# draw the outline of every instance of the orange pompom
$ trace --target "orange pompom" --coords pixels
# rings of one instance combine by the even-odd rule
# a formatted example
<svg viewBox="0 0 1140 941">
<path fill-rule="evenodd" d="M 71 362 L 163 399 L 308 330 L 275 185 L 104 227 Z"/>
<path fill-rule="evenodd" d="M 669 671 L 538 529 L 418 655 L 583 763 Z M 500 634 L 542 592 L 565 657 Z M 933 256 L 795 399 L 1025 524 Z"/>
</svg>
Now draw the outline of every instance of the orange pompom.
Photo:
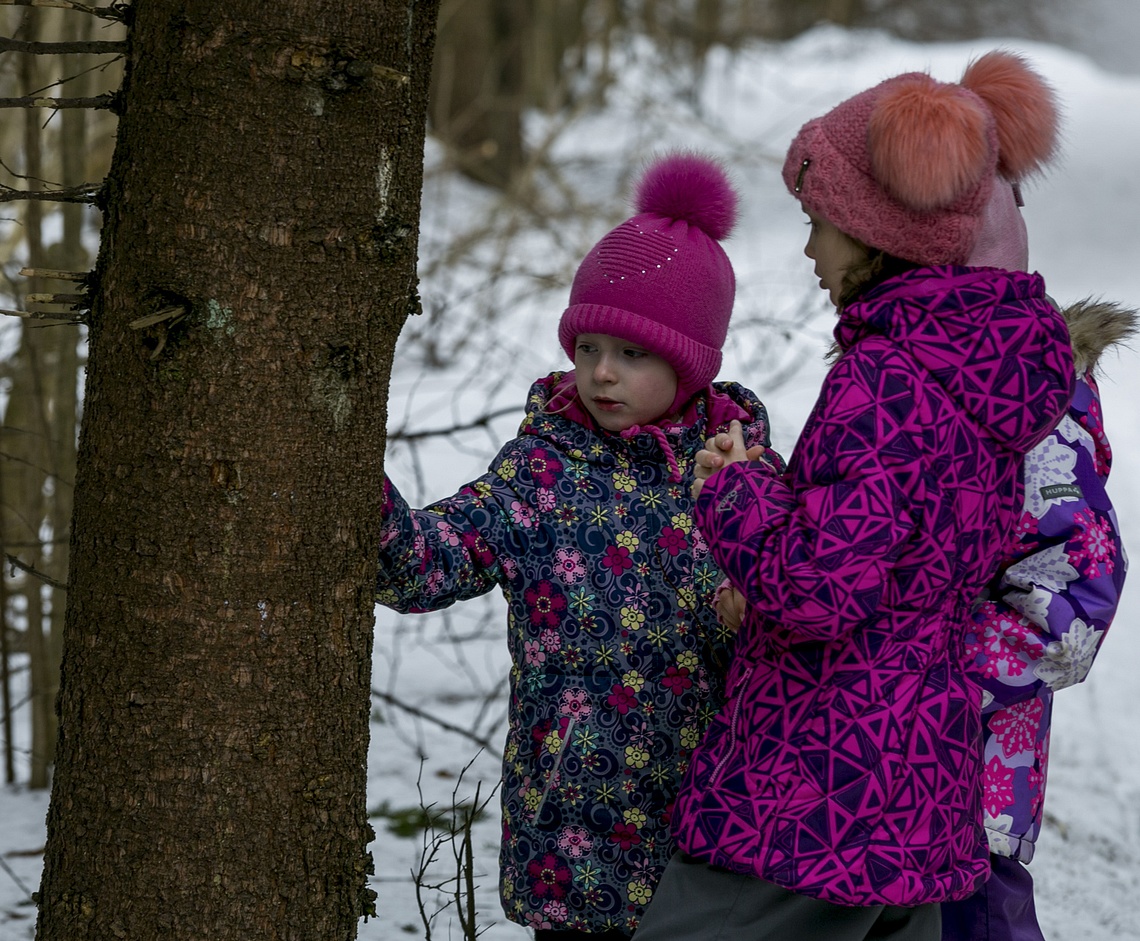
<svg viewBox="0 0 1140 941">
<path fill-rule="evenodd" d="M 930 210 L 947 207 L 978 185 L 992 169 L 994 160 L 987 132 L 990 118 L 983 103 L 956 85 L 941 83 L 921 72 L 899 77 L 878 99 L 868 121 L 867 140 L 874 176 L 882 187 L 902 204 L 916 210 Z"/>
<path fill-rule="evenodd" d="M 1055 155 L 1058 145 L 1059 110 L 1054 91 L 1036 71 L 1020 56 L 1012 52 L 1000 50 L 985 54 L 970 64 L 963 75 L 961 84 L 983 99 L 995 117 L 999 146 L 998 173 L 1012 181 L 1017 181 L 1041 170 Z"/>
</svg>

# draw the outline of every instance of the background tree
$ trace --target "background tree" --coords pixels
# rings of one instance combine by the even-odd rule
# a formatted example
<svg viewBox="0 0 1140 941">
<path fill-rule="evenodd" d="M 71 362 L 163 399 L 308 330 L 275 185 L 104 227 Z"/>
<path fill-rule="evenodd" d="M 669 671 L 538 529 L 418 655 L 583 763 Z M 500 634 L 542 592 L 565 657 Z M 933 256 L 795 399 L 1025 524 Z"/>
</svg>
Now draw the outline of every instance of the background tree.
<svg viewBox="0 0 1140 941">
<path fill-rule="evenodd" d="M 369 907 L 365 782 L 374 579 L 387 382 L 396 335 L 415 298 L 415 265 L 424 122 L 436 4 L 406 0 L 286 0 L 268 7 L 254 0 L 150 0 L 134 8 L 117 146 L 105 190 L 104 241 L 91 283 L 89 364 L 76 485 L 56 761 L 37 931 L 44 941 L 115 938 L 350 938 Z"/>
<path fill-rule="evenodd" d="M 0 365 L 0 544 L 10 563 L 2 581 L 4 630 L 0 634 L 5 666 L 0 671 L 4 708 L 4 775 L 9 784 L 15 779 L 14 710 L 28 716 L 26 779 L 32 788 L 46 788 L 55 747 L 55 709 L 65 597 L 60 586 L 67 581 L 67 551 L 74 469 L 82 332 L 48 317 L 51 312 L 68 321 L 74 316 L 67 303 L 54 303 L 57 298 L 76 297 L 76 279 L 90 267 L 89 246 L 94 243 L 98 220 L 86 181 L 102 179 L 108 166 L 114 120 L 107 110 L 25 107 L 0 129 L 0 196 L 12 216 L 0 225 L 5 257 L 0 292 L 11 295 L 17 308 L 36 311 L 37 318 L 3 323 L 0 348 L 11 353 Z M 113 14 L 96 35 L 96 17 L 60 9 L 22 7 L 0 11 L 13 37 L 0 40 L 0 87 L 4 96 L 90 98 L 117 87 L 122 75 L 117 59 L 123 29 Z M 14 704 L 8 668 L 17 657 L 25 659 Z M 75 273 L 70 281 L 48 276 L 63 271 Z"/>
</svg>

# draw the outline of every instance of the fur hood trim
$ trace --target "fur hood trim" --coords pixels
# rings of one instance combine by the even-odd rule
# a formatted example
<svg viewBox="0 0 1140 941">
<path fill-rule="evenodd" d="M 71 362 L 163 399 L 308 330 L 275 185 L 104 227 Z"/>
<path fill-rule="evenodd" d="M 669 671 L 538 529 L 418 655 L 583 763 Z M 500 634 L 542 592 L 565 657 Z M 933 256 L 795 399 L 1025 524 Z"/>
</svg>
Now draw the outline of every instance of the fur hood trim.
<svg viewBox="0 0 1140 941">
<path fill-rule="evenodd" d="M 1122 344 L 1136 334 L 1138 326 L 1138 311 L 1113 302 L 1085 298 L 1063 309 L 1063 314 L 1068 325 L 1074 356 L 1074 363 L 1078 376 L 1090 371 L 1095 373 L 1099 358 L 1105 350 L 1115 345 Z"/>
</svg>

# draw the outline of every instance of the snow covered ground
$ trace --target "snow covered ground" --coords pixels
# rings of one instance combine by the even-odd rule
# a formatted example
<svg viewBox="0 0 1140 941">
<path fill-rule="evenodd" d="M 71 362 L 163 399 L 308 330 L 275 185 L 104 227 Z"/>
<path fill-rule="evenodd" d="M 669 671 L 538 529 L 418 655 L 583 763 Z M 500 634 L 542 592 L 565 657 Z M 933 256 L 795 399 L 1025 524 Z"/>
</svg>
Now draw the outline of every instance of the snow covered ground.
<svg viewBox="0 0 1140 941">
<path fill-rule="evenodd" d="M 581 199 L 606 208 L 608 218 L 584 216 L 517 232 L 492 284 L 480 284 L 486 272 L 456 262 L 421 285 L 427 314 L 407 328 L 392 386 L 389 428 L 445 428 L 499 409 L 515 409 L 483 427 L 412 446 L 394 442 L 388 469 L 413 504 L 445 495 L 481 472 L 500 443 L 513 434 L 529 382 L 565 362 L 554 335 L 573 267 L 596 238 L 627 213 L 624 185 L 648 155 L 675 147 L 698 147 L 724 156 L 744 194 L 741 223 L 727 246 L 738 275 L 737 305 L 722 374 L 757 389 L 768 404 L 776 447 L 788 454 L 819 386 L 832 315 L 802 253 L 804 220 L 778 177 L 784 149 L 800 123 L 857 91 L 897 72 L 926 69 L 941 79 L 956 80 L 970 58 L 997 46 L 1023 51 L 1057 88 L 1066 109 L 1063 157 L 1045 179 L 1025 189 L 1032 261 L 1061 303 L 1091 295 L 1140 305 L 1140 241 L 1135 232 L 1140 193 L 1135 154 L 1140 153 L 1140 77 L 1108 73 L 1090 59 L 1054 47 L 1017 41 L 920 45 L 826 28 L 783 44 L 759 44 L 737 54 L 717 53 L 696 81 L 663 68 L 643 49 L 630 50 L 605 112 L 584 117 L 554 145 L 568 179 Z M 454 797 L 470 802 L 478 783 L 485 799 L 497 782 L 506 665 L 501 598 L 493 596 L 432 616 L 403 617 L 378 609 L 374 671 L 375 709 L 368 795 L 378 836 L 373 848 L 381 916 L 360 926 L 364 940 L 425 935 L 409 873 L 421 861 L 422 838 L 395 835 L 389 821 L 425 802 L 446 810 Z M 1140 897 L 1140 710 L 1132 690 L 1140 656 L 1140 589 L 1132 585 L 1088 683 L 1061 694 L 1056 707 L 1046 828 L 1034 865 L 1040 916 L 1048 937 L 1064 941 L 1140 938 L 1134 900 Z M 26 896 L 39 881 L 47 795 L 0 789 L 0 941 L 31 938 L 35 913 Z M 1140 359 L 1127 350 L 1104 361 L 1102 387 L 1107 425 L 1116 458 L 1110 487 L 1132 556 L 1140 558 Z M 428 262 L 447 231 L 473 226 L 493 211 L 486 193 L 446 177 L 432 177 L 425 189 L 422 257 Z M 497 806 L 494 799 L 473 830 L 481 924 L 489 941 L 526 938 L 526 931 L 504 920 L 496 899 Z M 424 373 L 417 333 L 461 350 L 443 371 Z M 429 882 L 454 874 L 451 846 L 445 842 L 428 872 Z M 461 937 L 453 912 L 435 918 L 432 937 Z M 483 303 L 500 315 L 474 323 L 459 316 Z M 536 139 L 552 128 L 536 116 L 529 131 Z M 430 915 L 443 900 L 430 891 L 424 898 Z"/>
</svg>

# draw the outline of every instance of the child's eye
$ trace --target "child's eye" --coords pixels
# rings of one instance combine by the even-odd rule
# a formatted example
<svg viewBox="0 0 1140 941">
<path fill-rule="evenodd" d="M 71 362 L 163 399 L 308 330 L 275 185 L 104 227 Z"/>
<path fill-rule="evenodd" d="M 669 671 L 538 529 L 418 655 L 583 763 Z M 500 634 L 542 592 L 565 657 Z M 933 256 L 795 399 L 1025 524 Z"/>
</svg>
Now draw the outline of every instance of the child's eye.
<svg viewBox="0 0 1140 941">
<path fill-rule="evenodd" d="M 577 344 L 576 348 L 578 352 L 584 353 L 588 354 L 593 352 L 595 348 L 590 344 L 582 342 Z"/>
<path fill-rule="evenodd" d="M 625 348 L 624 353 L 627 357 L 636 359 L 644 357 L 647 355 L 647 351 L 635 348 Z"/>
</svg>

